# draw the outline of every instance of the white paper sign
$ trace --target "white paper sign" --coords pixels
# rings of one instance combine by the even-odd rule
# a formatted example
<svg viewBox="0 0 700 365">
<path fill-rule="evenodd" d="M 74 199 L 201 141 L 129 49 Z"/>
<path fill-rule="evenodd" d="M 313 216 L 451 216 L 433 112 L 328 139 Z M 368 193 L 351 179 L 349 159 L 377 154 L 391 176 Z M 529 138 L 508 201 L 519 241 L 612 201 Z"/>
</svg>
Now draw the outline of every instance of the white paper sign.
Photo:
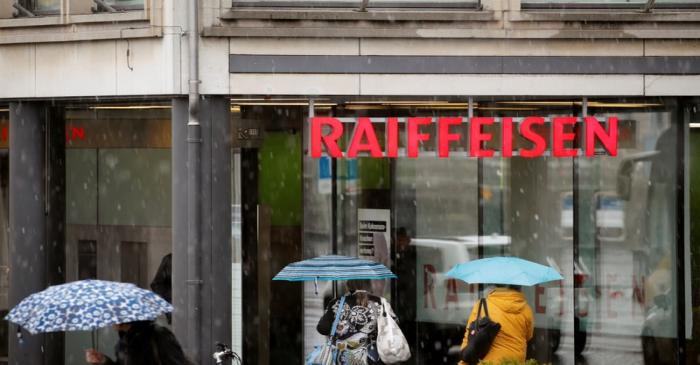
<svg viewBox="0 0 700 365">
<path fill-rule="evenodd" d="M 358 257 L 378 262 L 390 267 L 390 249 L 389 245 L 390 241 L 391 223 L 391 214 L 389 209 L 358 209 Z"/>
<path fill-rule="evenodd" d="M 391 268 L 390 255 L 391 211 L 387 209 L 358 209 L 358 257 L 384 264 L 386 267 Z M 374 294 L 382 296 L 389 296 L 386 280 L 377 280 L 372 283 Z"/>
</svg>

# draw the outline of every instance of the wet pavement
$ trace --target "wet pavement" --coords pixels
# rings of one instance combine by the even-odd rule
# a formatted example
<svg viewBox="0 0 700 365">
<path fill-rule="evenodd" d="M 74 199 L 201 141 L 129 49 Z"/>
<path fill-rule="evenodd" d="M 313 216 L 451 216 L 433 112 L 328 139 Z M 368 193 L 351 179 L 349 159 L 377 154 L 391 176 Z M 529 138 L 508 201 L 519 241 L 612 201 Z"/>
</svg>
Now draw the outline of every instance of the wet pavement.
<svg viewBox="0 0 700 365">
<path fill-rule="evenodd" d="M 575 360 L 573 355 L 574 351 L 573 337 L 567 336 L 563 337 L 560 347 L 555 356 L 553 364 L 558 365 L 577 365 L 636 364 L 644 364 L 641 346 L 641 340 L 637 337 L 605 337 L 592 335 L 588 338 L 588 345 L 581 356 Z"/>
</svg>

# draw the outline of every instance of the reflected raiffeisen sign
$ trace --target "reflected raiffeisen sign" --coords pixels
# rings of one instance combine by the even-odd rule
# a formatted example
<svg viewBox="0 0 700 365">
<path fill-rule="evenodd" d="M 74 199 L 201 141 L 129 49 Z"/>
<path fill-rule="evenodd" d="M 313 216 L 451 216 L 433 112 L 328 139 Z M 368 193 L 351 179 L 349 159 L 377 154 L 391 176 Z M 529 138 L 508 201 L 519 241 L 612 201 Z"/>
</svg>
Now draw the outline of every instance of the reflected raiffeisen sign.
<svg viewBox="0 0 700 365">
<path fill-rule="evenodd" d="M 425 151 L 425 145 L 433 143 L 434 150 L 439 158 L 449 158 L 451 152 L 463 148 L 472 157 L 512 156 L 531 157 L 544 156 L 549 150 L 554 157 L 594 156 L 603 153 L 610 156 L 618 156 L 618 118 L 609 116 L 606 121 L 600 121 L 595 117 L 546 117 L 531 116 L 526 118 L 462 117 L 356 118 L 310 117 L 310 156 L 320 158 L 324 153 L 333 158 L 368 156 L 376 158 L 397 158 L 400 151 L 410 158 L 415 158 Z"/>
</svg>

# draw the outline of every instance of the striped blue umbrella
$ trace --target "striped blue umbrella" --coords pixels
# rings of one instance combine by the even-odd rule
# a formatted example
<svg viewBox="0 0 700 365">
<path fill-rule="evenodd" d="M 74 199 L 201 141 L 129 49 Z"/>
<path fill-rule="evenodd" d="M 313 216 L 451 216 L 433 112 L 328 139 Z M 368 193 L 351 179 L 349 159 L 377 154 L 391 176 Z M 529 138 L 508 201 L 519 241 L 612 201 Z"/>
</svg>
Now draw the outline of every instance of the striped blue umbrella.
<svg viewBox="0 0 700 365">
<path fill-rule="evenodd" d="M 358 280 L 367 279 L 374 280 L 398 278 L 387 267 L 379 263 L 354 257 L 341 256 L 337 255 L 327 255 L 313 258 L 289 264 L 276 275 L 272 280 L 297 281 L 314 281 L 323 280 L 327 281 L 340 280 Z"/>
<path fill-rule="evenodd" d="M 46 332 L 65 331 L 85 331 L 109 326 L 115 324 L 151 320 L 166 312 L 170 312 L 174 309 L 169 303 L 154 293 L 137 287 L 133 284 L 98 280 L 83 280 L 60 285 L 52 286 L 40 292 L 31 295 L 23 300 L 9 312 L 5 319 L 24 328 L 33 334 Z"/>
</svg>

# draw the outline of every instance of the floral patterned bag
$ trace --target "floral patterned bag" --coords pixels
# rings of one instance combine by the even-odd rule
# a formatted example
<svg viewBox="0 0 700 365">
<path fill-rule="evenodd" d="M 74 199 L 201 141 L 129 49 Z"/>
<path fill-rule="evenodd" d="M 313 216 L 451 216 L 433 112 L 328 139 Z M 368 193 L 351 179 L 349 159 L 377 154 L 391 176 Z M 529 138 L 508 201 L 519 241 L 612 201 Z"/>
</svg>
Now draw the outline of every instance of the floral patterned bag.
<svg viewBox="0 0 700 365">
<path fill-rule="evenodd" d="M 358 333 L 342 341 L 340 341 L 336 344 L 339 351 L 339 359 L 338 363 L 342 365 L 368 365 L 368 347 L 366 344 L 369 340 L 365 333 Z"/>
</svg>

